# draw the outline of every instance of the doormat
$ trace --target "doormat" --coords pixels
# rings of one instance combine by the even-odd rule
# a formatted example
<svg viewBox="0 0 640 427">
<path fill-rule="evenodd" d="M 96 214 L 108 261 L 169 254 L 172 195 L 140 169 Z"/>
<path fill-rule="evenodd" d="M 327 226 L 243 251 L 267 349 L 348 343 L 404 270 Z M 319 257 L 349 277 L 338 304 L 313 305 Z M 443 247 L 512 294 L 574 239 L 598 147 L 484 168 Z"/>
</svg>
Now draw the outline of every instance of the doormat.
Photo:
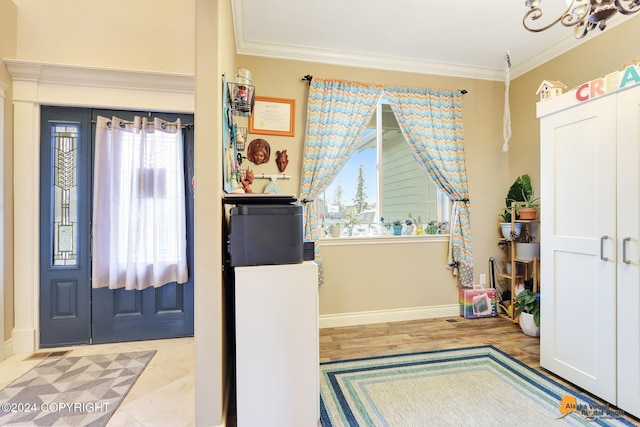
<svg viewBox="0 0 640 427">
<path fill-rule="evenodd" d="M 66 357 L 58 359 L 46 359 L 0 391 L 0 425 L 5 426 L 18 425 L 41 426 L 89 426 L 94 427 L 105 426 L 130 389 L 157 351 L 146 351 L 75 357 Z"/>
<path fill-rule="evenodd" d="M 492 426 L 633 426 L 622 411 L 599 404 L 589 397 L 574 391 L 522 363 L 492 346 L 480 346 L 460 349 L 320 363 L 320 409 L 322 426 Z"/>
</svg>

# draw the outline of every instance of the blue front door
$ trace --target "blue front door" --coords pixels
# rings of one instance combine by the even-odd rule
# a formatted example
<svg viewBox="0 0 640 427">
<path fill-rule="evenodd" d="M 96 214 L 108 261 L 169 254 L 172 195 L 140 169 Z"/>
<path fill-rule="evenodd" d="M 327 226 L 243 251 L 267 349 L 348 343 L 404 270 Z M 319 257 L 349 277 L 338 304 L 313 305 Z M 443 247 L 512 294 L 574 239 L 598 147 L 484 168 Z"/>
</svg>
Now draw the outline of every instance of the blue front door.
<svg viewBox="0 0 640 427">
<path fill-rule="evenodd" d="M 91 259 L 90 248 L 93 148 L 94 132 L 91 122 L 99 115 L 110 117 L 114 115 L 129 121 L 133 116 L 150 114 L 141 112 L 93 110 L 83 108 L 41 107 L 41 138 L 40 223 L 41 233 L 40 258 L 40 347 L 193 336 L 193 189 L 191 185 L 193 173 L 193 130 L 190 126 L 184 129 L 186 211 L 187 215 L 187 244 L 190 279 L 186 284 L 171 283 L 161 287 L 138 291 L 95 289 L 91 287 Z M 172 121 L 180 117 L 183 123 L 193 123 L 193 115 L 153 113 L 157 117 Z"/>
</svg>

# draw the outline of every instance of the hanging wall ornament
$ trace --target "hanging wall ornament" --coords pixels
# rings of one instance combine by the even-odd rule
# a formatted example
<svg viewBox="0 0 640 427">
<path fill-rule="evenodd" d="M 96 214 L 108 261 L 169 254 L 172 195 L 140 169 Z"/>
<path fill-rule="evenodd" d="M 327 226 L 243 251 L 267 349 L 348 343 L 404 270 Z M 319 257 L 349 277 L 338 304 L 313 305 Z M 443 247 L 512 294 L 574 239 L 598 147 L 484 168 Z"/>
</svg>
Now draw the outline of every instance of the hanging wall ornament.
<svg viewBox="0 0 640 427">
<path fill-rule="evenodd" d="M 276 151 L 276 163 L 280 172 L 284 172 L 288 164 L 288 159 L 287 150 L 284 150 L 280 151 Z"/>
<path fill-rule="evenodd" d="M 509 51 L 506 51 L 505 58 L 505 71 L 506 75 L 505 80 L 505 99 L 503 123 L 503 131 L 504 143 L 502 147 L 502 152 L 508 152 L 509 150 L 508 142 L 511 136 L 511 125 L 510 114 L 509 97 L 510 75 L 510 71 L 511 63 L 509 53 Z"/>
<path fill-rule="evenodd" d="M 268 162 L 270 158 L 270 147 L 267 141 L 263 139 L 255 139 L 249 143 L 247 150 L 247 159 L 252 162 L 256 164 L 262 164 Z"/>
</svg>

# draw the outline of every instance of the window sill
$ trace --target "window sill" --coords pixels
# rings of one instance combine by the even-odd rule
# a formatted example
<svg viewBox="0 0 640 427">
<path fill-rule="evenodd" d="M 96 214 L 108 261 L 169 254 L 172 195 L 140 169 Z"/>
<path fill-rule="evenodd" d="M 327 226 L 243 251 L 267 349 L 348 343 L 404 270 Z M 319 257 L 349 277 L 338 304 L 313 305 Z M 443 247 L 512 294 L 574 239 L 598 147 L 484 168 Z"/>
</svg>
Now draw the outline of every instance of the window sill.
<svg viewBox="0 0 640 427">
<path fill-rule="evenodd" d="M 319 239 L 321 246 L 361 245 L 379 245 L 417 243 L 449 242 L 449 234 L 436 234 L 434 235 L 388 236 L 378 236 L 362 237 L 358 236 L 354 237 L 345 236 L 336 238 L 328 237 Z"/>
</svg>

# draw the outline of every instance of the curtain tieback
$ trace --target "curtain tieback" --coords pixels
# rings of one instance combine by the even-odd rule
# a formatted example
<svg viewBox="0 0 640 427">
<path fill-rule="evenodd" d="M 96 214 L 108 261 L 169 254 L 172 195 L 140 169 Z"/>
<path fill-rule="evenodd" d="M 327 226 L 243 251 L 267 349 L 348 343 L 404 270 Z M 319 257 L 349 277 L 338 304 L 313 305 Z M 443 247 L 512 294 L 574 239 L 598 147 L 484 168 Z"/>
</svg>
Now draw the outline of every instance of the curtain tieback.
<svg viewBox="0 0 640 427">
<path fill-rule="evenodd" d="M 299 201 L 303 204 L 311 203 L 315 201 L 312 199 L 303 199 Z"/>
<path fill-rule="evenodd" d="M 462 198 L 464 199 L 453 199 L 454 202 L 462 202 L 466 204 L 470 202 L 471 201 L 467 198 Z"/>
</svg>

